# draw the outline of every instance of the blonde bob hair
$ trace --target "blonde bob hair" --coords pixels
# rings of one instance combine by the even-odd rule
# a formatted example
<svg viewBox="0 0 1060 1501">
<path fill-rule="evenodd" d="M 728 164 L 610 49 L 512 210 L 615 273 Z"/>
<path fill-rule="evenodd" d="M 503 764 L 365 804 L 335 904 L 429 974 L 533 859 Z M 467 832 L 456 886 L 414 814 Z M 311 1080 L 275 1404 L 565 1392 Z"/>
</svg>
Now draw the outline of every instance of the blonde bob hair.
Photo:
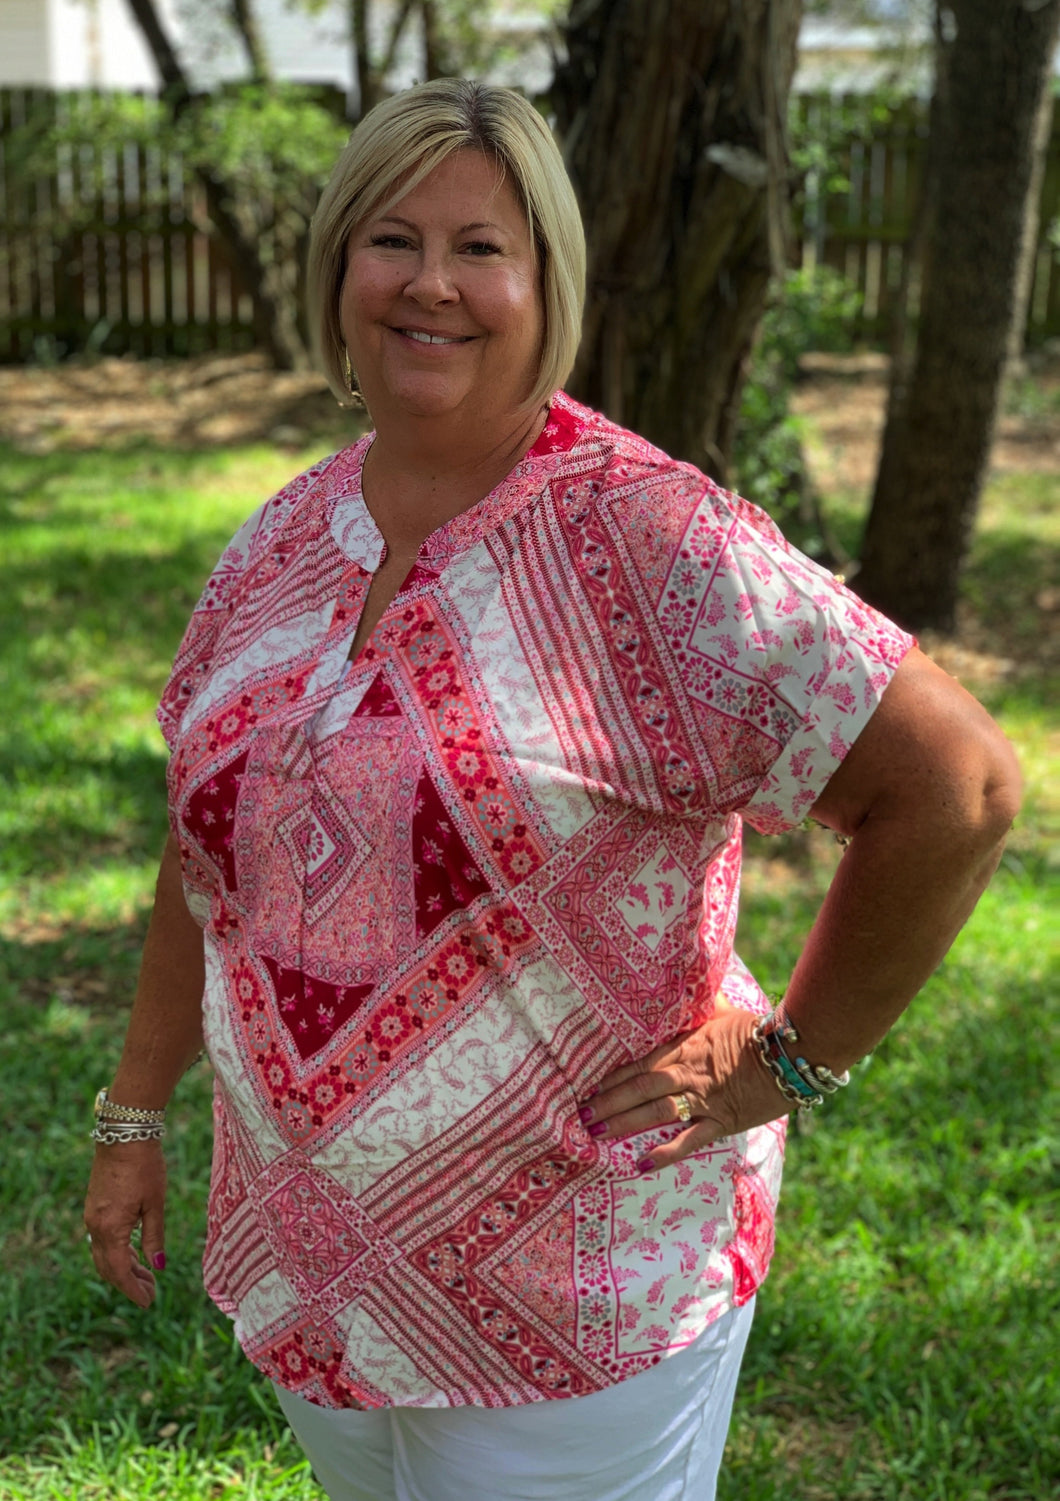
<svg viewBox="0 0 1060 1501">
<path fill-rule="evenodd" d="M 310 325 L 328 383 L 342 405 L 353 404 L 338 311 L 351 231 L 381 213 L 458 150 L 472 147 L 493 157 L 512 184 L 526 213 L 538 260 L 544 307 L 544 334 L 537 380 L 528 401 L 545 402 L 563 384 L 573 366 L 580 338 L 585 278 L 585 244 L 580 212 L 559 151 L 545 122 L 524 97 L 511 89 L 455 78 L 426 82 L 377 104 L 354 129 L 323 193 L 312 223 L 307 272 Z"/>
</svg>

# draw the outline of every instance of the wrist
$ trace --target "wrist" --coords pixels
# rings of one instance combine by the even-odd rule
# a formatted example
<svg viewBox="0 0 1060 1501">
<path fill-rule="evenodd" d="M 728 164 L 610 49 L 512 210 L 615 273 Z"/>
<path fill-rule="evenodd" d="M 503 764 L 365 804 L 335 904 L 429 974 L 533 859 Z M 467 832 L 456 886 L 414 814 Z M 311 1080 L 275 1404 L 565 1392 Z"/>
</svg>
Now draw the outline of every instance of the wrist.
<svg viewBox="0 0 1060 1501">
<path fill-rule="evenodd" d="M 105 1086 L 98 1091 L 94 1105 L 94 1124 L 89 1136 L 97 1145 L 112 1146 L 132 1143 L 159 1142 L 166 1134 L 165 1109 L 138 1104 L 133 1106 L 111 1098 L 109 1087 Z"/>
<path fill-rule="evenodd" d="M 769 998 L 775 1002 L 772 1012 L 757 1023 L 752 1034 L 761 1062 L 773 1078 L 780 1092 L 794 1109 L 810 1109 L 823 1103 L 824 1098 L 849 1084 L 849 1072 L 836 1072 L 824 1064 L 811 1061 L 802 1045 L 801 1035 L 786 1011 L 783 996 Z"/>
</svg>

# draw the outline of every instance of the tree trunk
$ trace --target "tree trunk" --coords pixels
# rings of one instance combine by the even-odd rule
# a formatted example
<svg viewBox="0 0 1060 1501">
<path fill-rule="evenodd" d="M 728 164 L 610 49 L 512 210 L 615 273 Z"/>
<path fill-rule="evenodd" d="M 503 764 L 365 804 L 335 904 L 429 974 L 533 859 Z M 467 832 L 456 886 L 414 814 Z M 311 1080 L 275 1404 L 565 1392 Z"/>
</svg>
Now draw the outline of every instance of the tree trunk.
<svg viewBox="0 0 1060 1501">
<path fill-rule="evenodd" d="M 272 82 L 272 71 L 263 36 L 250 0 L 230 0 L 230 12 L 233 23 L 241 39 L 251 70 L 252 82 L 263 86 Z"/>
<path fill-rule="evenodd" d="M 910 628 L 954 629 L 960 572 L 966 556 L 991 444 L 1016 295 L 1018 265 L 1031 179 L 1034 133 L 1060 24 L 1060 0 L 948 0 L 937 46 L 942 106 L 934 115 L 932 188 L 916 347 L 907 383 L 891 396 L 875 490 L 854 587 L 867 599 Z"/>
<path fill-rule="evenodd" d="M 1006 359 L 1006 377 L 1013 378 L 1025 375 L 1024 353 L 1039 244 L 1041 199 L 1054 116 L 1054 95 L 1049 80 L 1043 88 L 1033 135 L 1031 169 L 1019 256 L 1014 311 L 1010 329 Z"/>
<path fill-rule="evenodd" d="M 445 75 L 446 68 L 441 56 L 441 49 L 438 19 L 434 0 L 421 0 L 420 6 L 423 34 L 423 58 L 424 76 L 428 81 Z"/>
<path fill-rule="evenodd" d="M 280 370 L 307 368 L 310 358 L 298 324 L 297 290 L 291 286 L 290 268 L 261 254 L 262 241 L 254 226 L 239 213 L 237 185 L 204 167 L 195 168 L 204 191 L 210 219 L 234 260 L 252 303 L 252 324 L 256 340 Z M 190 85 L 161 23 L 153 0 L 127 0 L 157 65 L 163 86 L 163 98 L 175 120 L 194 104 Z"/>
<path fill-rule="evenodd" d="M 802 0 L 572 0 L 566 35 L 568 57 L 558 71 L 552 93 L 569 168 L 583 209 L 589 248 L 588 295 L 582 350 L 571 385 L 573 393 L 667 449 L 726 481 L 748 353 L 762 313 L 771 275 L 784 267 L 788 238 L 787 102 L 795 59 Z"/>
<path fill-rule="evenodd" d="M 351 38 L 358 88 L 358 118 L 362 118 L 378 101 L 381 96 L 380 87 L 381 81 L 372 65 L 369 36 L 369 0 L 351 0 L 350 7 Z"/>
<path fill-rule="evenodd" d="M 389 33 L 381 53 L 378 57 L 373 56 L 371 44 L 372 24 L 369 0 L 350 0 L 349 10 L 351 42 L 354 70 L 358 85 L 358 98 L 357 119 L 361 118 L 386 94 L 386 81 L 395 64 L 398 48 L 407 24 L 419 0 L 399 0 L 395 6 L 388 7 Z"/>
<path fill-rule="evenodd" d="M 887 341 L 890 364 L 887 416 L 904 401 L 916 354 L 916 315 L 913 307 L 914 297 L 918 300 L 923 286 L 923 271 L 928 249 L 930 210 L 935 200 L 935 182 L 938 170 L 937 153 L 942 133 L 940 122 L 947 103 L 947 80 L 944 68 L 936 67 L 935 83 L 929 109 L 928 133 L 921 174 L 898 285 L 892 307 Z M 936 57 L 940 58 L 943 39 L 942 17 L 937 7 L 934 14 L 934 37 Z"/>
</svg>

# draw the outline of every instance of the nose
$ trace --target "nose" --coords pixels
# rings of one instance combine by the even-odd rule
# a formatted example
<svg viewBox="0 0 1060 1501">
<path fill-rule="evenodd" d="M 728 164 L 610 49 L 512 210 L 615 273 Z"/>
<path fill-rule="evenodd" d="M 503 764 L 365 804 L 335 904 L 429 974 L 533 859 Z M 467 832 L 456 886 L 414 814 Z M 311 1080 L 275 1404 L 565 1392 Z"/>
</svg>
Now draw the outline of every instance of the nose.
<svg viewBox="0 0 1060 1501">
<path fill-rule="evenodd" d="M 455 302 L 459 296 L 454 284 L 448 256 L 440 252 L 425 249 L 418 257 L 413 273 L 405 287 L 405 294 L 425 307 Z"/>
</svg>

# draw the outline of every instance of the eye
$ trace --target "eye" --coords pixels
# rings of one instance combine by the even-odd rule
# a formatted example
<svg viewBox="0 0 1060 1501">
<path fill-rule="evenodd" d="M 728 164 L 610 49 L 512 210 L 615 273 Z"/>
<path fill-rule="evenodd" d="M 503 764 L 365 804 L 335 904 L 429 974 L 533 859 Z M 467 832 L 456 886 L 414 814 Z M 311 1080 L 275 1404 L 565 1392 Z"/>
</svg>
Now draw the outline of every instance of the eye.
<svg viewBox="0 0 1060 1501">
<path fill-rule="evenodd" d="M 486 256 L 500 253 L 500 248 L 497 244 L 487 241 L 475 241 L 467 243 L 464 247 L 465 251 L 474 256 Z"/>
<path fill-rule="evenodd" d="M 371 246 L 376 247 L 400 249 L 407 248 L 410 243 L 407 237 L 397 234 L 378 233 L 370 236 L 369 242 Z"/>
</svg>

